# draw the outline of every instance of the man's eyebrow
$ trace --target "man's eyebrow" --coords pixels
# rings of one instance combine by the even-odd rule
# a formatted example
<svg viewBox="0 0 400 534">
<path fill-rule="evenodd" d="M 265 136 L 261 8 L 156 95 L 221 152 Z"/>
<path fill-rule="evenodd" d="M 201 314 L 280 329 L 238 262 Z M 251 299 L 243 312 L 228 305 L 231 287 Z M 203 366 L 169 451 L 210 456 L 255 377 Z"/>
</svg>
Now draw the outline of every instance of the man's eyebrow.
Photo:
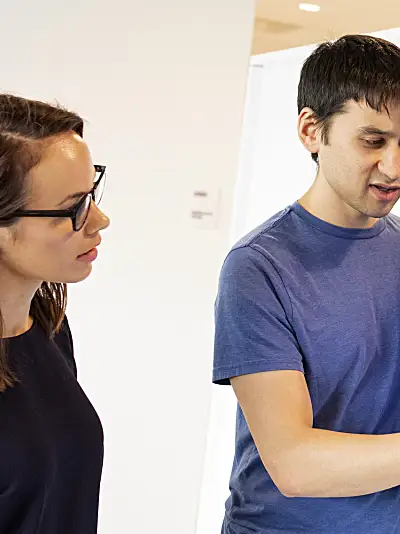
<svg viewBox="0 0 400 534">
<path fill-rule="evenodd" d="M 398 136 L 392 131 L 385 131 L 371 125 L 372 126 L 367 126 L 361 127 L 357 130 L 362 134 L 367 135 L 375 135 L 392 138 L 397 138 Z"/>
</svg>

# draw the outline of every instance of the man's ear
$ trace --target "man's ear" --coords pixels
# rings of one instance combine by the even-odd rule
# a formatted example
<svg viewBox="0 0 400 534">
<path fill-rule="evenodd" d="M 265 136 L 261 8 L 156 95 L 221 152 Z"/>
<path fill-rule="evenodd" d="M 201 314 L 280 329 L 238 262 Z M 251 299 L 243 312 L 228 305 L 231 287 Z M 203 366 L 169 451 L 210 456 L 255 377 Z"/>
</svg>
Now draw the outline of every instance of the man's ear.
<svg viewBox="0 0 400 534">
<path fill-rule="evenodd" d="M 320 148 L 321 143 L 320 128 L 317 119 L 315 118 L 315 114 L 311 108 L 303 108 L 300 113 L 298 119 L 298 135 L 300 140 L 305 148 L 311 153 L 318 153 Z"/>
</svg>

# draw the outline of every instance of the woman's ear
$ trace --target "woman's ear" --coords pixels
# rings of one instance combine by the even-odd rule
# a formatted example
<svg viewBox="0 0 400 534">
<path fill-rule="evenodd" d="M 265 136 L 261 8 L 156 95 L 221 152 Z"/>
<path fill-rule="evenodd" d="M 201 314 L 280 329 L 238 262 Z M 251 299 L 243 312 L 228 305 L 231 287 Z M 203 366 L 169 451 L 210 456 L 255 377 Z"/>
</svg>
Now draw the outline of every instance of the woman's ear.
<svg viewBox="0 0 400 534">
<path fill-rule="evenodd" d="M 17 229 L 16 225 L 11 225 L 13 226 L 4 227 L 0 227 L 0 253 L 2 252 L 1 251 L 6 249 L 14 244 L 17 238 Z"/>
<path fill-rule="evenodd" d="M 298 135 L 300 140 L 305 148 L 311 153 L 318 153 L 320 146 L 321 142 L 320 133 L 320 128 L 317 120 L 315 114 L 311 108 L 303 108 L 300 113 L 298 119 Z"/>
</svg>

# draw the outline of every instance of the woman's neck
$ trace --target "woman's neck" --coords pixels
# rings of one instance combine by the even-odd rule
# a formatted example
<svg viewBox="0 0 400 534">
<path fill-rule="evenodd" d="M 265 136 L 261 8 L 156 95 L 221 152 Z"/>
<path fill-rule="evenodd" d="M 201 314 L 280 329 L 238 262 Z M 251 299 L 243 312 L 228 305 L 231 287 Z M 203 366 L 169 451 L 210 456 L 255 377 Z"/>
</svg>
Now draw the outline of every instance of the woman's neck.
<svg viewBox="0 0 400 534">
<path fill-rule="evenodd" d="M 0 309 L 3 325 L 3 330 L 0 334 L 1 337 L 5 338 L 17 336 L 23 334 L 31 328 L 33 320 L 30 314 L 31 302 L 36 292 L 40 286 L 39 282 L 17 279 L 10 274 L 0 270 Z"/>
</svg>

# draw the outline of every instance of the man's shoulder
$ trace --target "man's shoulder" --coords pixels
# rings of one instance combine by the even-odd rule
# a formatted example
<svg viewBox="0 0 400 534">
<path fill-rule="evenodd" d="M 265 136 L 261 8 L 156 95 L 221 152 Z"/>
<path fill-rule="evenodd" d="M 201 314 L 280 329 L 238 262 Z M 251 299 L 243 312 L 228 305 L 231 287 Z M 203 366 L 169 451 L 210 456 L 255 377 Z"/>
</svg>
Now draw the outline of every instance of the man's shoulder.
<svg viewBox="0 0 400 534">
<path fill-rule="evenodd" d="M 230 282 L 238 277 L 248 277 L 257 278 L 256 273 L 261 273 L 269 275 L 274 275 L 281 265 L 291 263 L 293 258 L 296 254 L 293 244 L 294 235 L 296 234 L 292 206 L 288 206 L 268 219 L 248 233 L 234 244 L 225 258 L 222 269 L 222 278 L 226 279 Z"/>
<path fill-rule="evenodd" d="M 390 213 L 392 214 L 388 215 L 386 220 L 387 222 L 387 227 L 394 232 L 399 233 L 400 233 L 400 216 Z"/>
<path fill-rule="evenodd" d="M 278 235 L 282 238 L 287 234 L 290 235 L 291 216 L 292 208 L 293 207 L 289 206 L 278 212 L 238 240 L 232 248 L 232 250 L 239 249 L 245 247 L 257 246 L 257 245 L 266 240 L 271 240 L 276 239 Z M 280 243 L 282 244 L 281 238 Z"/>
</svg>

